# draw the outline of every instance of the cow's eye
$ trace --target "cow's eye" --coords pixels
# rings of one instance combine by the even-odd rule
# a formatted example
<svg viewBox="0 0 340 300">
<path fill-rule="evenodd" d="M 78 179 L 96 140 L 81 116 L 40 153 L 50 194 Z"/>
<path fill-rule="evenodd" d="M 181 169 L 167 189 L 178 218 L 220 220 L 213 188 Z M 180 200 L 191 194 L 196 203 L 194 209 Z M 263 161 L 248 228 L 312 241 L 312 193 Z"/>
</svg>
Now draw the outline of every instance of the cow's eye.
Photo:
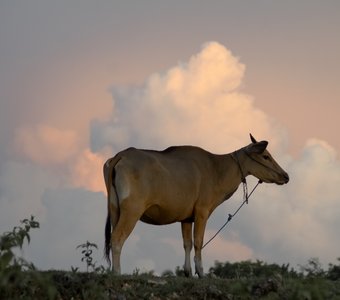
<svg viewBox="0 0 340 300">
<path fill-rule="evenodd" d="M 263 155 L 263 157 L 265 160 L 269 160 L 269 156 L 267 155 Z"/>
</svg>

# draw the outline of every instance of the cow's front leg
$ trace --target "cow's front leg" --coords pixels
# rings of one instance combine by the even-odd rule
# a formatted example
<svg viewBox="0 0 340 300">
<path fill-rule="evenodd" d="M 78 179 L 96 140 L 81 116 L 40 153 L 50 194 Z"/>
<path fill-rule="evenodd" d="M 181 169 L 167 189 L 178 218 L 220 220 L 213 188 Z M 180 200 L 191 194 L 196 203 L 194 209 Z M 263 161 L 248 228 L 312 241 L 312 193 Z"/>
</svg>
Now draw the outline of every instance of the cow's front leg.
<svg viewBox="0 0 340 300">
<path fill-rule="evenodd" d="M 181 225 L 183 241 L 184 251 L 185 249 L 185 255 L 184 272 L 187 277 L 191 277 L 192 275 L 190 259 L 190 254 L 193 246 L 192 237 L 192 222 L 182 222 Z"/>
<path fill-rule="evenodd" d="M 204 234 L 205 229 L 208 217 L 208 213 L 205 211 L 198 211 L 200 212 L 196 212 L 195 216 L 194 227 L 194 243 L 195 255 L 194 259 L 195 263 L 195 270 L 199 277 L 202 278 L 204 274 L 203 273 L 203 269 L 201 252 L 203 244 Z"/>
</svg>

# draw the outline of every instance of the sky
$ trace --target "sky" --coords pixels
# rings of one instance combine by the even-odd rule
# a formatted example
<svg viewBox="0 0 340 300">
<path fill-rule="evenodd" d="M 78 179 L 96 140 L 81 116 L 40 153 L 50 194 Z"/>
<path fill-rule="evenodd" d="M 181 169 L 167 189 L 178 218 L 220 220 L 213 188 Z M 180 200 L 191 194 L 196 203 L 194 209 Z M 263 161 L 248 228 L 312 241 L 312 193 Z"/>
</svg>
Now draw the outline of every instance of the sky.
<svg viewBox="0 0 340 300">
<path fill-rule="evenodd" d="M 160 150 L 171 145 L 190 144 L 199 146 L 215 153 L 229 153 L 248 144 L 250 131 L 258 140 L 268 140 L 270 152 L 291 177 L 289 185 L 279 186 L 262 184 L 232 223 L 203 252 L 203 263 L 206 272 L 217 261 L 261 260 L 278 263 L 289 263 L 293 266 L 303 265 L 312 257 L 318 257 L 324 266 L 340 257 L 340 240 L 337 232 L 340 227 L 340 174 L 338 122 L 340 107 L 340 74 L 339 1 L 290 0 L 284 1 L 95 1 L 1 1 L 0 9 L 0 232 L 10 230 L 24 218 L 34 215 L 42 227 L 32 233 L 31 245 L 25 247 L 23 255 L 41 269 L 69 269 L 73 266 L 83 267 L 78 245 L 88 240 L 97 244 L 99 248 L 95 255 L 96 263 L 105 265 L 102 254 L 106 213 L 106 195 L 101 166 L 105 160 L 124 148 L 131 146 Z M 124 246 L 122 256 L 122 272 L 130 273 L 137 269 L 144 271 L 153 270 L 157 273 L 183 265 L 184 257 L 179 223 L 166 226 L 154 226 L 138 223 Z M 215 210 L 208 223 L 205 240 L 215 233 L 242 200 L 241 188 L 234 196 Z M 250 187 L 256 183 L 255 178 L 248 178 Z"/>
</svg>

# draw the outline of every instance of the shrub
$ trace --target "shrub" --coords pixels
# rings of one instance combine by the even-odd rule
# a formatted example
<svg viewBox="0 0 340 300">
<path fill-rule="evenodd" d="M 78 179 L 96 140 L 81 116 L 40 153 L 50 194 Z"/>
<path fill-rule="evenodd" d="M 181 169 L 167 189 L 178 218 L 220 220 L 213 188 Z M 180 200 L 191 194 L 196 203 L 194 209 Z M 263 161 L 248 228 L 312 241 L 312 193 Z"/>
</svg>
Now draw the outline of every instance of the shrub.
<svg viewBox="0 0 340 300">
<path fill-rule="evenodd" d="M 237 262 L 233 263 L 229 262 L 222 263 L 215 260 L 215 266 L 209 269 L 209 273 L 217 276 L 222 278 L 237 279 L 259 277 L 267 277 L 279 274 L 282 276 L 297 277 L 299 276 L 293 269 L 289 269 L 289 264 L 277 265 L 279 264 L 268 264 L 258 260 L 255 262 L 249 260 L 245 261 Z"/>
<path fill-rule="evenodd" d="M 28 262 L 22 258 L 16 256 L 13 250 L 16 248 L 22 249 L 25 239 L 30 243 L 30 237 L 29 233 L 31 228 L 39 228 L 39 223 L 34 220 L 34 215 L 29 219 L 25 219 L 21 221 L 22 226 L 15 226 L 13 230 L 5 233 L 1 235 L 0 240 L 0 272 L 3 272 L 7 269 L 11 267 L 16 268 L 20 270 L 25 267 L 29 269 L 34 269 L 34 265 Z"/>
<path fill-rule="evenodd" d="M 22 249 L 25 239 L 30 244 L 30 235 L 29 233 L 32 228 L 39 228 L 39 224 L 32 215 L 30 219 L 25 219 L 21 221 L 21 226 L 15 226 L 12 231 L 3 233 L 0 237 L 0 299 L 14 299 L 19 298 L 30 299 L 39 298 L 54 299 L 56 296 L 56 290 L 49 278 L 37 272 L 33 263 L 28 262 L 23 258 L 16 255 L 14 250 L 17 248 Z"/>
<path fill-rule="evenodd" d="M 331 280 L 336 280 L 340 279 L 340 265 L 339 263 L 338 265 L 329 264 L 329 268 L 327 272 L 327 276 L 326 277 Z M 338 260 L 340 264 L 340 256 L 337 260 Z"/>
</svg>

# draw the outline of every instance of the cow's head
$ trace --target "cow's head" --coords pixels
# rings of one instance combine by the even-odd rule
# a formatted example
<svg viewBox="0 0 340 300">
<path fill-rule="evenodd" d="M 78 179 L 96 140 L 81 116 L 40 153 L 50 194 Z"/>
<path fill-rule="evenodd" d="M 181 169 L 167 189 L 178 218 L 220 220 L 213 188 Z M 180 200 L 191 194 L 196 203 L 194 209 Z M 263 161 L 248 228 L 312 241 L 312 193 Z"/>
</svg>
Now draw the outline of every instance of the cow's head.
<svg viewBox="0 0 340 300">
<path fill-rule="evenodd" d="M 275 183 L 280 185 L 288 183 L 289 179 L 289 176 L 274 159 L 267 149 L 268 143 L 267 141 L 261 141 L 259 142 L 250 134 L 251 141 L 252 143 L 242 149 L 244 153 L 244 159 L 243 163 L 244 171 L 256 177 L 260 180 L 267 183 Z"/>
</svg>

